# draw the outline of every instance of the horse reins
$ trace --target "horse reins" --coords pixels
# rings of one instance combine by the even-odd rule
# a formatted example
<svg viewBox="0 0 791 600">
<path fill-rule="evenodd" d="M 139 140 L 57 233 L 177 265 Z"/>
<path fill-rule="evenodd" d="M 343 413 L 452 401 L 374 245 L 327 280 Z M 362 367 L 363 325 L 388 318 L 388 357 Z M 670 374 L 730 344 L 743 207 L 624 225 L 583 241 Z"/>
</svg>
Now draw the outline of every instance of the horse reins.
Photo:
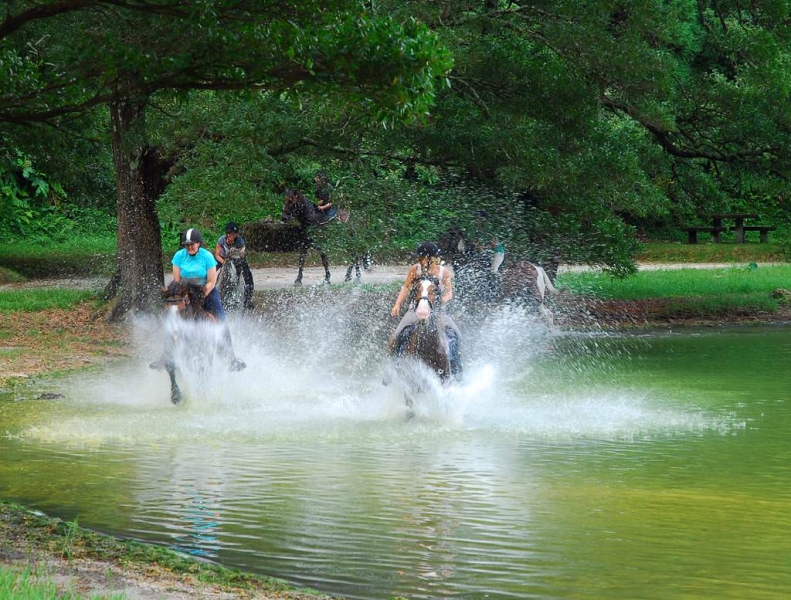
<svg viewBox="0 0 791 600">
<path fill-rule="evenodd" d="M 427 281 L 434 285 L 437 291 L 437 294 L 439 294 L 440 283 L 438 278 L 429 274 L 421 274 L 415 282 L 415 286 L 420 285 L 423 281 Z M 416 307 L 422 300 L 426 300 L 431 311 L 433 311 L 434 307 L 434 302 L 429 298 L 428 294 L 421 289 L 421 295 L 416 297 L 415 304 Z"/>
</svg>

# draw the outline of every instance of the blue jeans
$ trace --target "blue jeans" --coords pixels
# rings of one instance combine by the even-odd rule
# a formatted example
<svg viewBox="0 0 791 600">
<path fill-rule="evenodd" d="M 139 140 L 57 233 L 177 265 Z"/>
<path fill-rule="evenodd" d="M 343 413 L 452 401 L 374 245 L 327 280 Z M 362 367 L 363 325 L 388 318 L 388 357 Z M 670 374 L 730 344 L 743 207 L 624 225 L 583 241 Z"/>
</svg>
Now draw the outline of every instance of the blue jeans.
<svg viewBox="0 0 791 600">
<path fill-rule="evenodd" d="M 209 312 L 215 316 L 219 322 L 226 320 L 226 314 L 223 308 L 217 288 L 215 286 L 205 299 L 202 306 Z"/>
</svg>

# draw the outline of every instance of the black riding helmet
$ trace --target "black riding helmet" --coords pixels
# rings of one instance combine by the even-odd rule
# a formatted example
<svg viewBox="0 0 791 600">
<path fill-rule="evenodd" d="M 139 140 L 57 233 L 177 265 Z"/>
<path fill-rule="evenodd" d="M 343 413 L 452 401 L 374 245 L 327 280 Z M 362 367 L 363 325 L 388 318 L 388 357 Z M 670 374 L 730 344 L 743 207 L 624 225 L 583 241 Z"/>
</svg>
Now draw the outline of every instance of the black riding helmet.
<svg viewBox="0 0 791 600">
<path fill-rule="evenodd" d="M 191 228 L 185 232 L 182 244 L 185 245 L 192 243 L 196 243 L 203 244 L 205 239 L 199 230 Z"/>
<path fill-rule="evenodd" d="M 238 233 L 239 231 L 239 227 L 237 223 L 233 222 L 230 222 L 226 224 L 225 229 L 225 233 Z"/>
<path fill-rule="evenodd" d="M 418 246 L 416 250 L 416 255 L 419 257 L 438 257 L 440 254 L 440 249 L 438 245 L 434 242 L 430 241 L 425 241 Z"/>
</svg>

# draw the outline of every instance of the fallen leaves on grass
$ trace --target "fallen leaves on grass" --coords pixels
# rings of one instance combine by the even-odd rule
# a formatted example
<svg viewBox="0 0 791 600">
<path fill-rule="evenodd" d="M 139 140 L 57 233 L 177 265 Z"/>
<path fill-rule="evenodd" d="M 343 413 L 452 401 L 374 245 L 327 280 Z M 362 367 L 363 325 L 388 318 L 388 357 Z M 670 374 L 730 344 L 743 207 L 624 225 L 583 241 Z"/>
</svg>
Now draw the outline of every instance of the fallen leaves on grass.
<svg viewBox="0 0 791 600">
<path fill-rule="evenodd" d="M 34 312 L 16 312 L 0 314 L 0 381 L 72 370 L 106 363 L 115 359 L 132 355 L 128 345 L 129 333 L 126 325 L 110 324 L 94 314 L 95 310 L 90 303 L 83 303 L 68 309 L 51 309 Z"/>
</svg>

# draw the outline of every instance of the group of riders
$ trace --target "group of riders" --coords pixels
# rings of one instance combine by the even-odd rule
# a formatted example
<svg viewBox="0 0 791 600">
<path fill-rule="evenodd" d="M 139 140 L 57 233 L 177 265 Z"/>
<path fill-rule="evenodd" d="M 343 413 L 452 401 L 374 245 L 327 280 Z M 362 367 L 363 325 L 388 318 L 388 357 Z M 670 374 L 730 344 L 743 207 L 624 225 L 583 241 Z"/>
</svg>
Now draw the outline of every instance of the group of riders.
<svg viewBox="0 0 791 600">
<path fill-rule="evenodd" d="M 245 257 L 245 241 L 239 234 L 239 225 L 230 221 L 225 228 L 225 234 L 218 239 L 213 254 L 204 247 L 205 240 L 201 232 L 193 228 L 188 229 L 183 237 L 181 249 L 174 254 L 172 261 L 172 281 L 195 284 L 202 287 L 202 307 L 212 319 L 223 324 L 231 358 L 230 368 L 235 371 L 245 368 L 246 364 L 235 356 L 226 322 L 226 313 L 217 287 L 219 271 L 229 263 L 233 263 L 245 282 L 244 309 L 252 309 L 253 276 Z M 453 297 L 452 268 L 441 261 L 439 244 L 427 240 L 418 246 L 415 253 L 417 261 L 409 270 L 391 311 L 391 317 L 398 317 L 406 301 L 409 306 L 389 340 L 388 345 L 391 355 L 400 355 L 404 350 L 408 334 L 424 316 L 415 311 L 421 298 L 417 288 L 420 281 L 430 278 L 436 283 L 439 306 L 447 305 Z M 460 357 L 461 332 L 448 311 L 439 310 L 437 321 L 445 335 L 451 375 L 455 379 L 460 379 L 462 371 Z M 315 173 L 317 208 L 329 221 L 337 216 L 337 210 L 330 199 L 334 189 L 323 171 Z M 482 244 L 493 252 L 491 270 L 496 273 L 503 259 L 504 249 L 496 236 L 484 232 L 488 229 L 488 213 L 478 210 L 476 227 L 488 239 Z M 151 368 L 160 368 L 164 365 L 163 358 L 150 364 Z"/>
<path fill-rule="evenodd" d="M 224 330 L 225 350 L 229 357 L 229 369 L 238 371 L 245 368 L 246 364 L 235 356 L 229 330 L 226 322 L 227 316 L 217 289 L 218 273 L 229 261 L 233 260 L 237 269 L 242 275 L 245 281 L 245 286 L 251 293 L 245 295 L 246 308 L 250 308 L 253 279 L 252 274 L 245 258 L 245 242 L 239 234 L 239 227 L 235 222 L 229 222 L 226 226 L 224 235 L 220 237 L 216 245 L 214 255 L 204 247 L 205 239 L 199 230 L 191 228 L 184 233 L 182 241 L 182 248 L 175 253 L 172 259 L 172 282 L 177 283 L 193 284 L 200 287 L 202 299 L 201 306 L 205 313 L 211 320 L 221 323 Z M 166 351 L 160 358 L 149 365 L 153 369 L 166 368 L 169 359 Z"/>
<path fill-rule="evenodd" d="M 213 254 L 204 247 L 205 239 L 199 230 L 190 227 L 183 236 L 182 248 L 176 252 L 172 259 L 172 281 L 201 285 L 203 295 L 202 308 L 216 321 L 220 323 L 227 329 L 226 314 L 217 288 L 218 272 L 230 260 L 235 260 L 246 281 L 248 277 L 252 288 L 252 275 L 244 255 L 245 247 L 244 239 L 239 235 L 239 226 L 232 222 L 227 224 L 224 235 L 219 238 Z M 409 270 L 391 311 L 393 317 L 399 316 L 404 303 L 408 301 L 409 307 L 389 340 L 390 354 L 399 355 L 403 334 L 416 324 L 420 318 L 415 310 L 417 303 L 415 291 L 417 282 L 424 277 L 432 277 L 438 284 L 440 305 L 445 305 L 453 298 L 452 269 L 440 261 L 440 248 L 435 242 L 427 241 L 417 246 L 416 255 L 417 261 Z M 439 317 L 439 324 L 446 333 L 449 345 L 448 349 L 452 375 L 458 379 L 461 375 L 460 349 L 461 333 L 451 316 L 442 310 Z M 233 354 L 231 338 L 228 331 L 226 338 L 231 347 L 226 349 L 231 357 L 230 369 L 241 370 L 247 365 Z M 165 367 L 165 358 L 150 363 L 151 368 L 158 369 Z"/>
</svg>

